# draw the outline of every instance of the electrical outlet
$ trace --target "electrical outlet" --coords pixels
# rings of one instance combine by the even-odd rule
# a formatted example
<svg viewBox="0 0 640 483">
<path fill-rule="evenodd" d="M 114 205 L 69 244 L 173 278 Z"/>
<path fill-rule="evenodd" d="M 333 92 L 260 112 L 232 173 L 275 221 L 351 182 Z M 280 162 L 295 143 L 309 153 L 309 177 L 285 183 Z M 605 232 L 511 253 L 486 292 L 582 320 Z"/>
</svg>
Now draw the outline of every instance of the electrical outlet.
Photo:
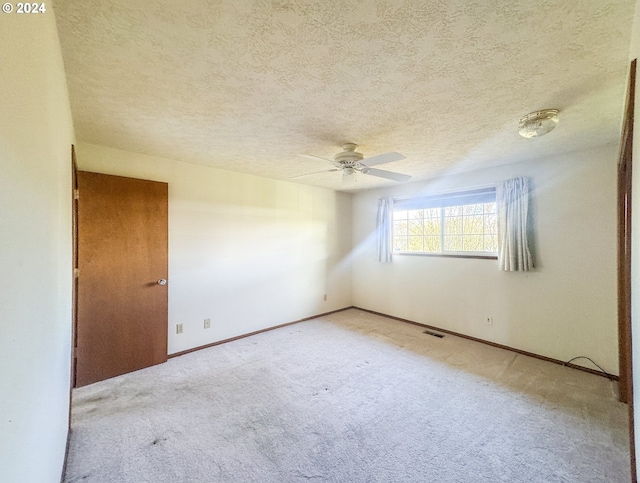
<svg viewBox="0 0 640 483">
<path fill-rule="evenodd" d="M 176 325 L 176 334 L 182 334 L 183 332 L 183 325 L 184 324 L 180 323 Z"/>
<path fill-rule="evenodd" d="M 211 319 L 204 319 L 204 329 L 209 329 L 211 326 Z"/>
<path fill-rule="evenodd" d="M 324 301 L 327 301 L 327 294 L 324 294 L 324 298 L 323 296 Z"/>
<path fill-rule="evenodd" d="M 486 324 L 489 325 L 493 325 L 493 318 L 494 317 L 490 316 L 486 318 Z"/>
</svg>

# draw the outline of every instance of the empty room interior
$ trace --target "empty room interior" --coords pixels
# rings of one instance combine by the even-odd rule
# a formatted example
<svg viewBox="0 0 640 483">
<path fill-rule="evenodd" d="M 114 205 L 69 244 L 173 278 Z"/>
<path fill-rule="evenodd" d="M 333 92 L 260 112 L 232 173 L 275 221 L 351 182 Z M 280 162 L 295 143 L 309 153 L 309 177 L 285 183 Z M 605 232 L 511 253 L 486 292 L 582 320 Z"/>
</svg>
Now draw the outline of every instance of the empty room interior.
<svg viewBox="0 0 640 483">
<path fill-rule="evenodd" d="M 640 369 L 640 168 L 633 172 L 636 94 L 636 59 L 640 50 L 640 0 L 584 1 L 239 0 L 152 2 L 56 0 L 42 3 L 5 3 L 0 18 L 0 436 L 0 482 L 274 481 L 597 482 L 637 481 L 635 425 Z"/>
</svg>

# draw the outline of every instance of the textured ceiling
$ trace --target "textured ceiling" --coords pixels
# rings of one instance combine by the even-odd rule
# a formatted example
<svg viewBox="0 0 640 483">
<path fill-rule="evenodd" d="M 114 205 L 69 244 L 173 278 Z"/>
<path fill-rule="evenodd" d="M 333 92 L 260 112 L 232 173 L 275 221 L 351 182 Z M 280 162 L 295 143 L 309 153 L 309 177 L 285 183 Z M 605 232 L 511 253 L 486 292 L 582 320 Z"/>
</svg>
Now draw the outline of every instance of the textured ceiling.
<svg viewBox="0 0 640 483">
<path fill-rule="evenodd" d="M 296 155 L 311 154 L 332 159 L 344 142 L 356 142 L 366 157 L 397 150 L 407 158 L 377 167 L 423 179 L 456 171 L 521 161 L 618 141 L 625 89 L 634 0 L 538 0 L 534 1 L 466 0 L 164 0 L 56 0 L 54 5 L 66 69 L 76 133 L 79 141 L 280 179 L 333 167 L 329 164 Z M 547 136 L 528 140 L 517 135 L 517 121 L 523 114 L 543 108 L 559 108 L 559 126 Z M 324 173 L 295 181 L 335 189 L 357 189 L 396 184 L 388 180 L 360 175 L 356 184 L 343 185 L 340 173 Z"/>
</svg>

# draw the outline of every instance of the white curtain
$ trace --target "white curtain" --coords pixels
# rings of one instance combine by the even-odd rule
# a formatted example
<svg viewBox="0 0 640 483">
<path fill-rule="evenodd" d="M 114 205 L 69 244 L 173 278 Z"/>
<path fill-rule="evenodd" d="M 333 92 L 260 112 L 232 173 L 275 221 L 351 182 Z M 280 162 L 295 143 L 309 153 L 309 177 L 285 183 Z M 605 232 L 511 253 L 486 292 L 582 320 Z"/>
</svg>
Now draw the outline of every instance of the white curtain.
<svg viewBox="0 0 640 483">
<path fill-rule="evenodd" d="M 499 247 L 498 255 L 499 269 L 506 271 L 529 271 L 534 268 L 531 254 L 529 248 L 529 229 L 528 225 L 529 217 L 528 211 L 529 207 L 529 182 L 527 178 L 522 177 L 508 180 L 498 184 L 496 192 L 498 215 Z"/>
<path fill-rule="evenodd" d="M 392 262 L 392 247 L 393 225 L 393 199 L 389 198 L 383 198 L 379 200 L 378 206 L 376 231 L 377 247 L 377 261 L 384 263 Z"/>
</svg>

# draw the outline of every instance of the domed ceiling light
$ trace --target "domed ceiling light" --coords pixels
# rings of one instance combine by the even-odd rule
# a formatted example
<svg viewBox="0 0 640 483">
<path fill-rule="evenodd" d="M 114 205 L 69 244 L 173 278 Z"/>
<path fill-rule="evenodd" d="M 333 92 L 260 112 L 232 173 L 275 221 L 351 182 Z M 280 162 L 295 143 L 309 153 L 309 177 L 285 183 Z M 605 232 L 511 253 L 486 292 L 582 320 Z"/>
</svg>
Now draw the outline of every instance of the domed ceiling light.
<svg viewBox="0 0 640 483">
<path fill-rule="evenodd" d="M 546 134 L 553 130 L 558 122 L 558 115 L 559 111 L 556 109 L 546 109 L 532 112 L 520 118 L 518 131 L 521 136 L 528 138 L 538 137 Z"/>
</svg>

